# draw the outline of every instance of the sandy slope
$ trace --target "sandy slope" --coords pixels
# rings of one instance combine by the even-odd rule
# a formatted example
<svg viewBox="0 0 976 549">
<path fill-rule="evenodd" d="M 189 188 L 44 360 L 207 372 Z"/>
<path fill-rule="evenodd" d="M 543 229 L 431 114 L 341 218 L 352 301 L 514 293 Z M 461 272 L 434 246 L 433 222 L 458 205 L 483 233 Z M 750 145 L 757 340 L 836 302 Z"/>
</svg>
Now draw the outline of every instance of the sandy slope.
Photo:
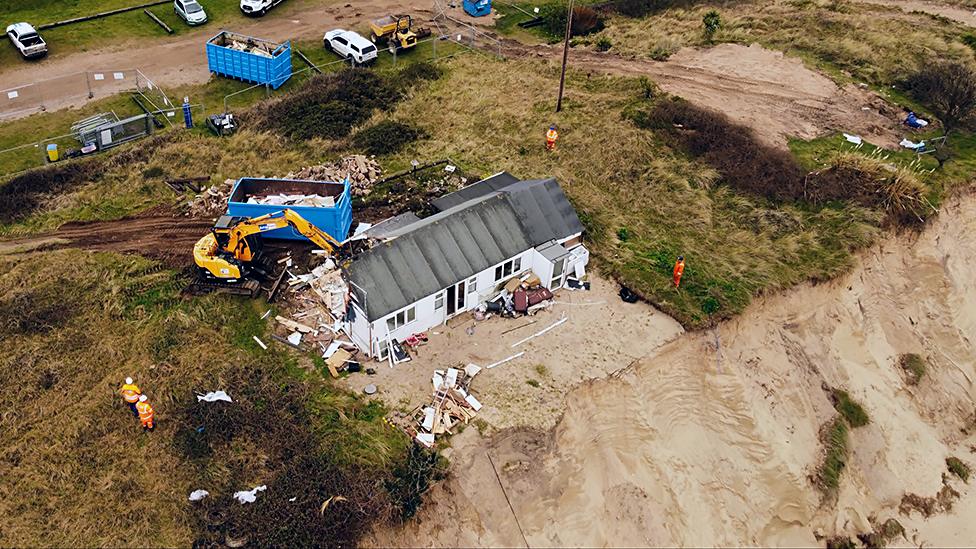
<svg viewBox="0 0 976 549">
<path fill-rule="evenodd" d="M 858 269 L 837 281 L 759 300 L 747 312 L 714 332 L 688 333 L 612 379 L 585 382 L 566 396 L 566 412 L 553 431 L 508 431 L 487 443 L 467 431 L 453 445 L 456 477 L 435 491 L 419 522 L 398 531 L 380 533 L 374 542 L 410 545 L 523 545 L 519 524 L 529 545 L 823 545 L 814 535 L 855 534 L 871 530 L 871 519 L 899 518 L 909 533 L 893 544 L 966 545 L 976 538 L 972 517 L 976 499 L 969 487 L 954 479 L 949 482 L 963 494 L 952 513 L 926 519 L 897 513 L 903 493 L 933 496 L 941 488 L 945 457 L 955 455 L 973 464 L 973 433 L 976 315 L 976 197 L 947 204 L 941 216 L 921 235 L 900 237 L 865 254 Z M 845 388 L 868 410 L 872 423 L 851 432 L 852 455 L 836 500 L 823 501 L 808 478 L 822 457 L 818 431 L 835 414 L 821 384 Z M 918 387 L 907 386 L 895 362 L 898 353 L 918 352 L 929 358 L 929 374 Z M 490 454 L 519 521 L 517 525 L 486 457 Z"/>
</svg>

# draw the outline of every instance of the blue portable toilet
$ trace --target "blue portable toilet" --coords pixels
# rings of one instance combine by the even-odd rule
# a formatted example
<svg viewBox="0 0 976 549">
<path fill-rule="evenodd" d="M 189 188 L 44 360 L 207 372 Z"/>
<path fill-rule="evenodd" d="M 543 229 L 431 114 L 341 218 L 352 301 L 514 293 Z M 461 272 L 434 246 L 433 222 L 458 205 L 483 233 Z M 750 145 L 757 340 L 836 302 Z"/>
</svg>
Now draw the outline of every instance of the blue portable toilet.
<svg viewBox="0 0 976 549">
<path fill-rule="evenodd" d="M 463 8 L 466 13 L 474 17 L 479 17 L 489 15 L 491 11 L 492 4 L 491 0 L 463 0 Z"/>
</svg>

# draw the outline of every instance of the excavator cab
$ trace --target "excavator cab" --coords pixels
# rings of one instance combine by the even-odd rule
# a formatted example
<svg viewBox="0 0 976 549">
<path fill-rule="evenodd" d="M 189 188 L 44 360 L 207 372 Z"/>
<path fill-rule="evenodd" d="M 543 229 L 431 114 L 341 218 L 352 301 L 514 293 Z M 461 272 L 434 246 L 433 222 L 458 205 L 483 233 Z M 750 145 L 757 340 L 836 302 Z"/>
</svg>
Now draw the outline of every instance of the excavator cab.
<svg viewBox="0 0 976 549">
<path fill-rule="evenodd" d="M 259 257 L 263 248 L 262 241 L 258 233 L 249 234 L 238 239 L 236 251 L 229 249 L 233 230 L 243 222 L 248 221 L 246 217 L 223 215 L 215 222 L 212 232 L 217 242 L 218 250 L 224 251 L 222 255 L 245 262 L 254 261 Z"/>
</svg>

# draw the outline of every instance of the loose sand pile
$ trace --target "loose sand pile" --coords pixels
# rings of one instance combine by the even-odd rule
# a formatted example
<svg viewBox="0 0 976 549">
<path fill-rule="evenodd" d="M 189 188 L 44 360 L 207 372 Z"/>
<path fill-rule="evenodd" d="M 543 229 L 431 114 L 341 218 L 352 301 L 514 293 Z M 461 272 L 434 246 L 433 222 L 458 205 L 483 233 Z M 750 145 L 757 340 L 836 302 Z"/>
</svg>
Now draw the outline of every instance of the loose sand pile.
<svg viewBox="0 0 976 549">
<path fill-rule="evenodd" d="M 563 416 L 553 430 L 509 430 L 487 442 L 470 429 L 451 441 L 455 476 L 433 492 L 418 521 L 397 531 L 376 533 L 375 544 L 523 546 L 523 536 L 530 546 L 779 545 L 823 546 L 817 536 L 854 535 L 872 530 L 871 522 L 897 518 L 908 532 L 890 545 L 969 545 L 976 536 L 976 498 L 968 486 L 950 476 L 950 484 L 962 493 L 952 512 L 928 518 L 898 514 L 898 505 L 906 492 L 932 497 L 941 489 L 946 457 L 955 456 L 974 464 L 974 359 L 976 351 L 976 197 L 949 204 L 923 235 L 900 237 L 863 255 L 862 265 L 837 281 L 758 300 L 738 319 L 711 331 L 683 335 L 610 379 L 587 381 L 566 395 Z M 818 431 L 836 415 L 823 389 L 821 384 L 847 389 L 866 408 L 872 423 L 850 432 L 851 455 L 835 498 L 823 498 L 810 479 L 823 456 Z M 929 359 L 928 373 L 918 386 L 909 386 L 896 363 L 899 353 L 917 352 Z M 493 463 L 518 518 L 517 523 L 491 468 Z M 485 397 L 486 407 L 501 405 Z"/>
</svg>

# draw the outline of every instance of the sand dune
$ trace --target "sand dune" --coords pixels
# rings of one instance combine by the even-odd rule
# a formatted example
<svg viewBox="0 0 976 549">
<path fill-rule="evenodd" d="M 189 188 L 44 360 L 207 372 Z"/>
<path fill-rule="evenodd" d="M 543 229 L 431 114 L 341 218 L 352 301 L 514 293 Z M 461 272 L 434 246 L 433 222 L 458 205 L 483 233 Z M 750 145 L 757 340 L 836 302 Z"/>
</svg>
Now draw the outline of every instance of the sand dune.
<svg viewBox="0 0 976 549">
<path fill-rule="evenodd" d="M 974 464 L 974 365 L 976 329 L 976 199 L 969 197 L 952 202 L 923 234 L 898 237 L 865 253 L 855 271 L 835 281 L 761 299 L 739 318 L 711 331 L 685 334 L 642 361 L 606 379 L 586 381 L 567 395 L 565 413 L 552 431 L 512 430 L 485 441 L 468 431 L 457 437 L 453 452 L 456 476 L 436 490 L 419 523 L 379 535 L 377 542 L 410 545 L 514 545 L 526 542 L 531 546 L 760 545 L 823 545 L 822 536 L 863 534 L 888 518 L 896 517 L 908 531 L 892 545 L 969 546 L 976 537 L 976 496 L 957 478 L 947 482 L 962 494 L 952 511 L 927 518 L 897 511 L 904 493 L 933 496 L 942 488 L 946 457 L 954 455 Z M 823 498 L 810 478 L 823 457 L 819 432 L 836 415 L 824 387 L 844 388 L 869 411 L 871 424 L 851 431 L 851 456 L 836 496 Z M 929 372 L 918 386 L 909 386 L 896 362 L 899 353 L 916 352 L 928 358 Z M 486 459 L 490 455 L 512 505 L 510 509 Z"/>
</svg>

